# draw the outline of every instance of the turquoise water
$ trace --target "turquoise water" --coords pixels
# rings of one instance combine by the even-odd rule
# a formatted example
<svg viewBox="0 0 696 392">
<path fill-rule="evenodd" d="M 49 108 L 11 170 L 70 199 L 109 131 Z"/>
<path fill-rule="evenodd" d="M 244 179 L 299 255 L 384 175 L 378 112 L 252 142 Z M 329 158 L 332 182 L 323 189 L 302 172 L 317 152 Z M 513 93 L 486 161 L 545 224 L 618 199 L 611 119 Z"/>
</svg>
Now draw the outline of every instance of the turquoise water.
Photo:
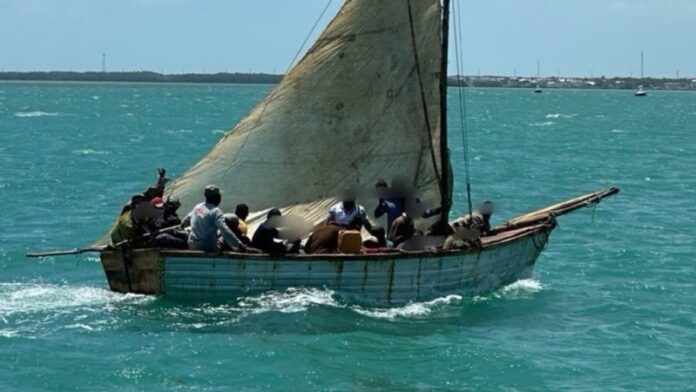
<svg viewBox="0 0 696 392">
<path fill-rule="evenodd" d="M 479 89 L 468 91 L 474 198 L 498 201 L 498 222 L 522 212 L 615 184 L 623 193 L 596 208 L 564 217 L 536 267 L 534 280 L 521 281 L 485 297 L 467 298 L 452 296 L 392 309 L 366 308 L 340 302 L 326 290 L 292 290 L 212 304 L 187 303 L 109 292 L 97 259 L 90 256 L 40 260 L 25 259 L 26 250 L 82 246 L 103 234 L 124 199 L 153 181 L 156 167 L 163 165 L 176 175 L 196 161 L 269 90 L 268 86 L 81 84 L 0 84 L 0 228 L 0 390 L 427 390 L 691 390 L 696 382 L 696 263 L 694 209 L 696 181 L 696 93 L 654 92 L 645 99 L 635 99 L 630 91 L 546 91 L 540 96 L 525 90 Z M 464 211 L 461 150 L 457 124 L 452 123 L 451 143 L 458 182 L 456 212 Z"/>
</svg>

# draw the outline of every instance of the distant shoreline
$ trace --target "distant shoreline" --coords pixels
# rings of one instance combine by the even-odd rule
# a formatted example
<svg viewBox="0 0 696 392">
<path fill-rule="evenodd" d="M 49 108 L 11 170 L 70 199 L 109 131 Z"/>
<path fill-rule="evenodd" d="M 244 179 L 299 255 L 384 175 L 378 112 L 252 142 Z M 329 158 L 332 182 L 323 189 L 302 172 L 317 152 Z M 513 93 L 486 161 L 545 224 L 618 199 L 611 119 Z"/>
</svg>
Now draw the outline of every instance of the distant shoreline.
<svg viewBox="0 0 696 392">
<path fill-rule="evenodd" d="M 216 84 L 278 84 L 284 75 L 260 73 L 226 73 L 204 74 L 193 73 L 185 74 L 163 74 L 149 71 L 127 72 L 85 72 L 54 71 L 50 72 L 0 72 L 0 81 L 23 82 L 102 82 L 125 83 L 171 83 Z M 688 78 L 650 78 L 614 77 L 610 78 L 600 77 L 583 78 L 573 77 L 552 77 L 542 78 L 498 76 L 462 76 L 461 83 L 456 76 L 450 76 L 447 83 L 451 86 L 456 86 L 460 83 L 464 86 L 473 87 L 533 88 L 537 86 L 548 89 L 559 88 L 603 89 L 636 89 L 640 84 L 651 90 L 696 90 L 696 79 Z"/>
</svg>

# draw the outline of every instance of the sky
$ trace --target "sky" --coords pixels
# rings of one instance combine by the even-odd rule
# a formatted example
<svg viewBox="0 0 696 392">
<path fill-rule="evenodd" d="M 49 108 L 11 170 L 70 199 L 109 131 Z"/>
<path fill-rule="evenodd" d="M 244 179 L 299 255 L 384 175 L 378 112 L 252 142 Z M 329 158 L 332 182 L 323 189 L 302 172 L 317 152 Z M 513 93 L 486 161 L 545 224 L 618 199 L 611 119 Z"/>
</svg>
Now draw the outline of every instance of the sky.
<svg viewBox="0 0 696 392">
<path fill-rule="evenodd" d="M 106 53 L 107 69 L 112 71 L 149 70 L 168 73 L 197 72 L 253 72 L 284 73 L 329 0 L 0 0 L 0 71 L 101 70 L 102 53 Z M 663 77 L 684 76 L 696 77 L 696 0 L 452 0 L 461 4 L 463 74 L 535 76 L 538 57 L 542 76 L 638 76 L 640 72 L 640 51 L 645 50 L 645 76 Z M 343 0 L 332 0 L 327 12 L 320 22 L 314 38 L 336 13 Z M 456 74 L 453 54 L 450 63 L 450 74 Z"/>
</svg>

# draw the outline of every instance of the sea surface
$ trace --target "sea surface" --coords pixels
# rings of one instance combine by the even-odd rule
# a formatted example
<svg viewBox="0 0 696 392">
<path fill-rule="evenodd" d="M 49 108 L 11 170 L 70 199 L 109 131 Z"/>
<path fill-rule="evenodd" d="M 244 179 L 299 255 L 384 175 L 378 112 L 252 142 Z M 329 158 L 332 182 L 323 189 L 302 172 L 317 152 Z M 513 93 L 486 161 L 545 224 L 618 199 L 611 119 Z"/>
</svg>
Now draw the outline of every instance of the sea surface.
<svg viewBox="0 0 696 392">
<path fill-rule="evenodd" d="M 25 251 L 82 246 L 103 235 L 127 196 L 153 183 L 159 165 L 178 175 L 200 158 L 271 89 L 267 85 L 40 84 L 2 83 L 0 87 L 0 306 L 0 391 L 64 390 L 301 391 L 437 391 L 483 390 L 500 391 L 696 390 L 696 94 L 692 92 L 651 92 L 647 98 L 634 98 L 631 91 L 547 90 L 539 96 L 528 90 L 471 89 L 466 92 L 474 201 L 491 200 L 499 204 L 495 222 L 574 196 L 615 185 L 621 187 L 622 193 L 598 206 L 562 218 L 536 268 L 534 279 L 521 281 L 486 296 L 466 299 L 456 295 L 394 308 L 372 308 L 341 302 L 330 291 L 297 289 L 243 298 L 225 303 L 191 303 L 109 292 L 97 257 L 26 259 Z M 455 214 L 465 211 L 462 147 L 455 90 L 450 91 L 450 143 L 457 179 Z"/>
</svg>

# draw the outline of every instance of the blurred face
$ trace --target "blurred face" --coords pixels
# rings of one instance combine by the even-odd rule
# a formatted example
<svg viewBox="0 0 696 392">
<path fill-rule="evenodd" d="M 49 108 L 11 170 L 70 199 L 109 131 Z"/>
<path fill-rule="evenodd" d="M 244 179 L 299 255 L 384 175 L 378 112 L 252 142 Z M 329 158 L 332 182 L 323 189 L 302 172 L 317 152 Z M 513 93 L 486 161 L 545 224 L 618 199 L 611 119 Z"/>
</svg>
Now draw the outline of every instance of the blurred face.
<svg viewBox="0 0 696 392">
<path fill-rule="evenodd" d="M 351 189 L 347 189 L 342 192 L 341 199 L 344 203 L 354 203 L 356 199 L 356 195 L 354 191 Z"/>
<path fill-rule="evenodd" d="M 408 199 L 406 203 L 406 212 L 409 217 L 413 218 L 417 218 L 422 217 L 425 211 L 425 210 L 424 206 L 420 203 L 413 199 Z"/>
</svg>

